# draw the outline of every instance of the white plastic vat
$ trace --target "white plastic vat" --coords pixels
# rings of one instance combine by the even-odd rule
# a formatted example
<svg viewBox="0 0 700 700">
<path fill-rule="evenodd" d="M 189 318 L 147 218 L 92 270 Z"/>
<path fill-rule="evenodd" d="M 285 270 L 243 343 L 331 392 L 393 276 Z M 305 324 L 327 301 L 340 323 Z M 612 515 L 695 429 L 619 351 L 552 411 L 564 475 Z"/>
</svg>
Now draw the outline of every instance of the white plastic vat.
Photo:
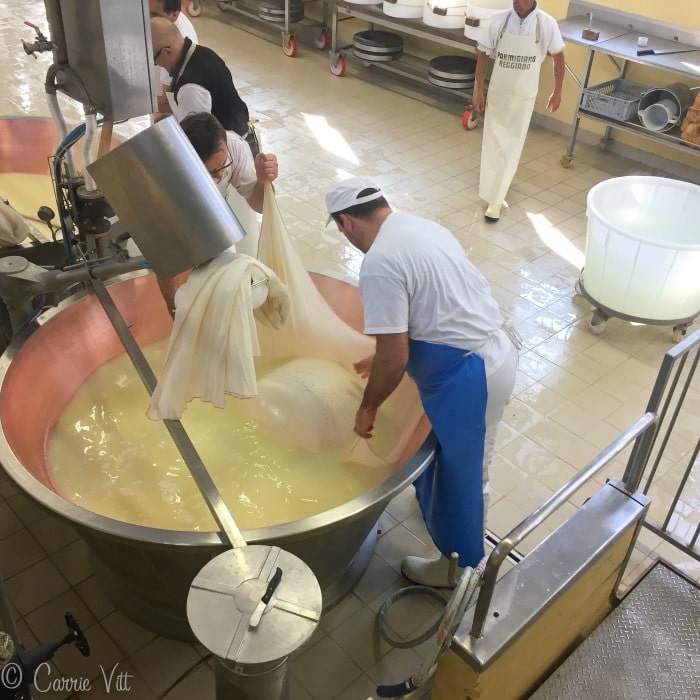
<svg viewBox="0 0 700 700">
<path fill-rule="evenodd" d="M 587 229 L 585 263 L 582 279 L 586 295 L 603 309 L 619 317 L 651 323 L 668 324 L 691 320 L 700 313 L 700 186 L 671 179 L 647 176 L 628 176 L 606 180 L 591 188 L 587 198 Z"/>
</svg>

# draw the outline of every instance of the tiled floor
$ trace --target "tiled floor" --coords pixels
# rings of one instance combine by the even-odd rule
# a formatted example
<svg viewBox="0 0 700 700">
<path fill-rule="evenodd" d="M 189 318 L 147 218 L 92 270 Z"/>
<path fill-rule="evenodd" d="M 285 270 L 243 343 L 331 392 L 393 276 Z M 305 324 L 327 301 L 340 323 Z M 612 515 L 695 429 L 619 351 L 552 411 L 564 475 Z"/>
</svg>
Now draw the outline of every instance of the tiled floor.
<svg viewBox="0 0 700 700">
<path fill-rule="evenodd" d="M 201 41 L 220 52 L 232 68 L 237 86 L 259 122 L 264 148 L 278 155 L 281 173 L 276 185 L 282 213 L 307 267 L 356 280 L 360 258 L 333 227 L 325 229 L 324 192 L 345 174 L 371 174 L 381 182 L 395 207 L 436 219 L 451 228 L 492 285 L 493 292 L 524 341 L 516 392 L 505 416 L 491 473 L 493 490 L 488 525 L 499 536 L 507 532 L 567 480 L 642 413 L 663 353 L 671 346 L 670 329 L 610 320 L 603 335 L 590 335 L 584 326 L 591 307 L 572 290 L 584 257 L 586 192 L 604 178 L 645 170 L 642 166 L 579 144 L 572 169 L 564 170 L 558 165 L 566 140 L 536 127 L 531 130 L 505 213 L 497 225 L 484 225 L 477 190 L 481 130 L 465 133 L 458 117 L 348 75 L 340 79 L 330 75 L 327 56 L 302 43 L 296 59 L 285 58 L 277 43 L 255 37 L 219 20 L 210 3 L 195 22 Z M 107 696 L 99 667 L 131 673 L 129 698 L 181 700 L 215 697 L 211 662 L 204 649 L 158 637 L 129 621 L 106 600 L 91 577 L 85 544 L 70 527 L 43 513 L 3 477 L 0 481 L 0 569 L 17 616 L 20 633 L 26 648 L 62 637 L 64 611 L 71 610 L 87 631 L 95 662 L 88 663 L 72 648 L 58 652 L 51 678 L 90 676 L 93 687 L 88 692 L 51 691 L 40 697 L 92 700 Z M 410 488 L 393 501 L 380 521 L 381 535 L 368 571 L 350 596 L 324 616 L 313 642 L 293 663 L 293 700 L 363 700 L 373 694 L 376 682 L 399 682 L 418 666 L 422 648 L 395 650 L 375 635 L 375 614 L 389 594 L 407 583 L 398 572 L 401 557 L 432 550 Z M 33 38 L 23 19 L 47 29 L 42 1 L 0 0 L 0 58 L 5 76 L 0 87 L 0 116 L 49 116 L 42 87 L 49 57 L 35 59 L 24 55 L 19 40 Z M 692 577 L 700 579 L 700 566 L 645 531 L 626 574 L 629 582 L 659 556 L 670 559 Z M 410 615 L 397 615 L 391 621 L 398 634 L 411 635 L 437 611 L 428 601 L 412 604 Z M 697 480 L 687 496 L 679 526 L 698 525 L 700 498 Z M 545 535 L 602 483 L 602 476 L 576 496 L 541 529 Z M 687 428 L 697 434 L 700 401 L 694 389 Z M 142 118 L 116 129 L 125 137 L 147 124 Z M 61 100 L 71 125 L 79 118 L 75 107 Z M 692 447 L 681 440 L 675 447 L 679 462 Z M 523 544 L 524 552 L 535 544 L 534 537 Z"/>
</svg>

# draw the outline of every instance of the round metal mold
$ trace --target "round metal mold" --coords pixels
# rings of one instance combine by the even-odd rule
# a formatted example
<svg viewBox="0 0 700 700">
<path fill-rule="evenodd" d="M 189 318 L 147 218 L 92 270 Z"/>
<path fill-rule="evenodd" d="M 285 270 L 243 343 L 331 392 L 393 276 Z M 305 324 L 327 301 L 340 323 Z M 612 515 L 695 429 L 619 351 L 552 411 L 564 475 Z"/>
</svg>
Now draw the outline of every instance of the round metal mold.
<svg viewBox="0 0 700 700">
<path fill-rule="evenodd" d="M 402 57 L 403 53 L 402 51 L 397 53 L 387 54 L 379 54 L 363 51 L 353 48 L 353 54 L 359 59 L 369 62 L 388 62 L 396 60 Z"/>
<path fill-rule="evenodd" d="M 474 80 L 452 80 L 441 78 L 437 78 L 430 74 L 428 76 L 428 81 L 432 84 L 441 87 L 452 89 L 465 89 L 473 87 L 474 83 Z"/>
<path fill-rule="evenodd" d="M 455 81 L 460 80 L 473 82 L 475 78 L 476 64 L 475 60 L 464 56 L 454 55 L 435 56 L 429 63 L 429 75 L 438 78 L 442 78 Z"/>
<path fill-rule="evenodd" d="M 473 87 L 475 78 L 476 61 L 467 57 L 455 55 L 436 56 L 429 62 L 428 81 L 434 85 L 450 89 L 463 89 Z"/>
<path fill-rule="evenodd" d="M 285 4 L 284 0 L 262 0 L 258 6 L 258 16 L 262 19 L 277 23 L 284 23 L 285 19 Z M 291 0 L 289 8 L 289 21 L 293 23 L 301 21 L 304 17 L 304 3 L 299 0 Z"/>
<path fill-rule="evenodd" d="M 395 60 L 401 57 L 403 53 L 403 38 L 393 33 L 375 30 L 369 30 L 356 33 L 353 37 L 353 53 L 358 58 L 370 62 L 387 62 Z"/>
<path fill-rule="evenodd" d="M 389 54 L 403 52 L 403 38 L 398 35 L 388 32 L 376 30 L 367 30 L 356 33 L 353 37 L 353 47 L 364 52 L 378 54 Z"/>
</svg>

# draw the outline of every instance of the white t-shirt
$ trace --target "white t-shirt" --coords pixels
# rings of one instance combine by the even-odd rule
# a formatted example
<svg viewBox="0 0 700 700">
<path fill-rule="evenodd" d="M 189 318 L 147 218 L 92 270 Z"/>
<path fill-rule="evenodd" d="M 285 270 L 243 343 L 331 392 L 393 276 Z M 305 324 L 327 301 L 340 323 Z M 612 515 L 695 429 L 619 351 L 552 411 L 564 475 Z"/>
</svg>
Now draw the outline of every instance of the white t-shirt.
<svg viewBox="0 0 700 700">
<path fill-rule="evenodd" d="M 543 60 L 548 53 L 552 55 L 560 53 L 565 47 L 557 21 L 545 12 L 536 8 L 526 18 L 521 19 L 514 10 L 506 10 L 493 15 L 488 26 L 488 30 L 478 45 L 478 49 L 492 56 L 504 25 L 506 25 L 506 33 L 523 36 L 536 34 L 538 19 L 539 23 L 540 41 L 538 45 Z"/>
<path fill-rule="evenodd" d="M 253 156 L 248 144 L 241 136 L 234 132 L 226 131 L 227 144 L 231 159 L 231 165 L 224 170 L 221 182 L 233 186 L 241 196 L 246 199 L 252 194 L 257 183 L 257 178 Z"/>
<path fill-rule="evenodd" d="M 198 38 L 196 32 L 192 23 L 186 15 L 184 11 L 180 11 L 178 16 L 174 23 L 183 37 L 187 37 L 191 40 L 193 44 L 198 44 Z M 171 77 L 166 69 L 159 67 L 160 83 L 167 86 L 171 85 Z"/>
<path fill-rule="evenodd" d="M 180 11 L 177 18 L 174 23 L 180 32 L 180 34 L 184 37 L 190 38 L 193 44 L 198 44 L 198 39 L 196 31 L 192 23 L 184 11 Z"/>
<path fill-rule="evenodd" d="M 180 122 L 187 114 L 202 112 L 211 112 L 212 102 L 211 93 L 199 84 L 195 83 L 187 83 L 180 87 L 177 96 L 177 102 L 175 99 L 173 93 L 168 93 L 174 97 L 169 101 L 173 112 Z"/>
<path fill-rule="evenodd" d="M 468 259 L 460 244 L 450 231 L 436 223 L 407 213 L 393 212 L 383 223 L 377 236 L 361 265 L 359 280 L 359 292 L 364 305 L 365 333 L 371 335 L 408 332 L 409 338 L 477 352 L 485 359 L 488 375 L 499 367 L 511 348 L 510 342 L 501 329 L 503 322 L 497 302 L 492 298 L 489 283 Z"/>
</svg>

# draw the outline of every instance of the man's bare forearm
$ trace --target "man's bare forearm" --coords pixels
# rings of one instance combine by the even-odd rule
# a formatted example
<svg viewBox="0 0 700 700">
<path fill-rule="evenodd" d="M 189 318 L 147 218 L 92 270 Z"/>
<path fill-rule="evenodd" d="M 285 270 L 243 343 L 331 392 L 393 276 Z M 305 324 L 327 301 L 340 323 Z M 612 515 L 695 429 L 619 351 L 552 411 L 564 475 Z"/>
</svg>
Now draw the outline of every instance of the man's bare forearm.
<svg viewBox="0 0 700 700">
<path fill-rule="evenodd" d="M 361 404 L 361 408 L 378 409 L 398 386 L 405 372 L 408 360 L 408 336 L 406 332 L 399 334 L 389 334 L 377 336 L 377 347 L 368 381 Z"/>
</svg>

